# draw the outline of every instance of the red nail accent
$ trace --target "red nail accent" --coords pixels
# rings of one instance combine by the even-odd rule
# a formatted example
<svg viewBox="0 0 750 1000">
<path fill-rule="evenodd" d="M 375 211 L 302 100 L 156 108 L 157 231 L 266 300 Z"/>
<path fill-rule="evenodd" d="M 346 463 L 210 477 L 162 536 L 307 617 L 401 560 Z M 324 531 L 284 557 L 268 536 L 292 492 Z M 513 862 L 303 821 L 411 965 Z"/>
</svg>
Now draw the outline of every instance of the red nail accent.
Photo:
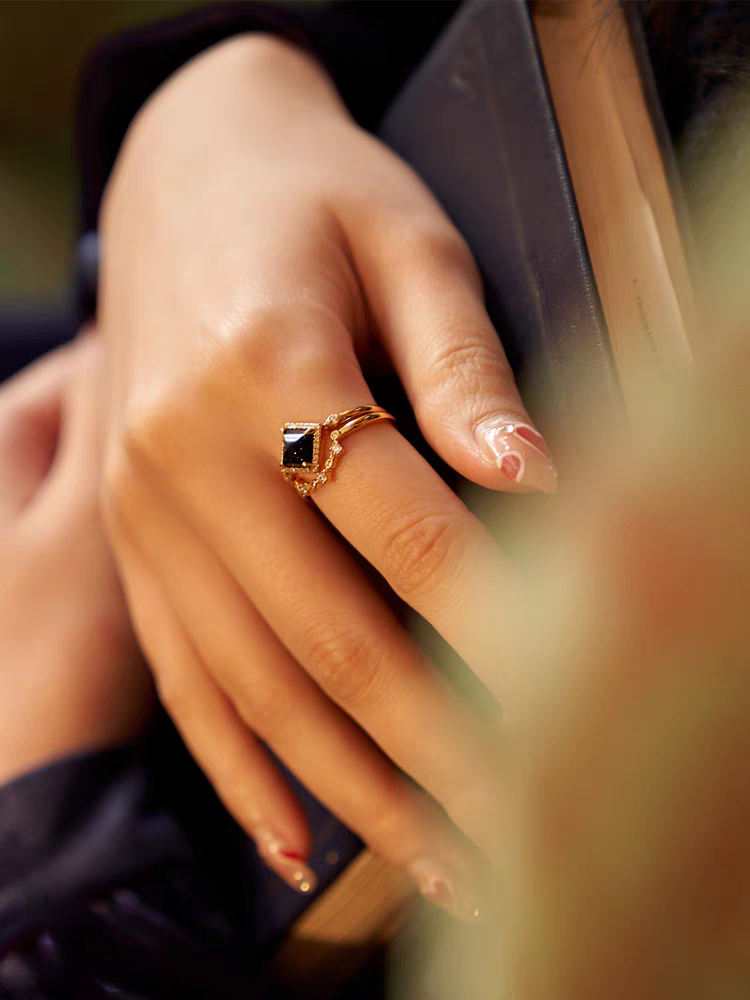
<svg viewBox="0 0 750 1000">
<path fill-rule="evenodd" d="M 300 862 L 304 862 L 306 858 L 296 853 L 280 849 L 276 852 L 281 856 L 287 859 Z"/>
<path fill-rule="evenodd" d="M 517 425 L 515 433 L 520 438 L 534 447 L 550 460 L 552 459 L 552 455 L 544 438 L 539 433 L 528 427 Z"/>
<path fill-rule="evenodd" d="M 505 476 L 516 483 L 520 477 L 522 465 L 520 457 L 512 453 L 504 456 L 500 463 L 500 470 Z"/>
</svg>

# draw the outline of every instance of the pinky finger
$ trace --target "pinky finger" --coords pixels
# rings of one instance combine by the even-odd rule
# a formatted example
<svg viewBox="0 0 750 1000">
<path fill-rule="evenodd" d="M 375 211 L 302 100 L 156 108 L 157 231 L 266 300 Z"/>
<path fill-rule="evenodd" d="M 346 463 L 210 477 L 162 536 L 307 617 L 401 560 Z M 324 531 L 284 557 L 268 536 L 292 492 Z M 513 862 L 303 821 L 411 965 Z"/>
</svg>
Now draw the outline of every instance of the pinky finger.
<svg viewBox="0 0 750 1000">
<path fill-rule="evenodd" d="M 246 727 L 227 698 L 212 679 L 171 607 L 161 585 L 135 547 L 120 536 L 118 543 L 121 570 L 135 629 L 154 672 L 161 699 L 193 756 L 216 790 L 227 809 L 245 831 L 255 840 L 260 856 L 286 883 L 304 894 L 314 891 L 317 879 L 305 861 L 311 850 L 310 833 L 302 807 L 258 740 Z"/>
</svg>

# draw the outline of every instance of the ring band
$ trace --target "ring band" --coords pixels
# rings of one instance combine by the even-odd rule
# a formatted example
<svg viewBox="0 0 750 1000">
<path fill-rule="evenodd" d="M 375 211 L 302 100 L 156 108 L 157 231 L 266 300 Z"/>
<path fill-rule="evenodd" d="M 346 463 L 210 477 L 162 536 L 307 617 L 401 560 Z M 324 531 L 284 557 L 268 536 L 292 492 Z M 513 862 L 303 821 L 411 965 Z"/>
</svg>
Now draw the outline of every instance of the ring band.
<svg viewBox="0 0 750 1000">
<path fill-rule="evenodd" d="M 282 426 L 281 472 L 285 479 L 294 485 L 299 495 L 305 498 L 328 481 L 338 458 L 345 449 L 340 439 L 353 432 L 383 419 L 395 422 L 395 418 L 382 407 L 374 405 L 361 405 L 342 412 L 329 415 L 322 423 L 306 422 L 291 422 Z M 321 454 L 324 449 L 328 452 L 321 467 Z M 314 475 L 312 479 L 303 478 L 308 474 Z"/>
</svg>

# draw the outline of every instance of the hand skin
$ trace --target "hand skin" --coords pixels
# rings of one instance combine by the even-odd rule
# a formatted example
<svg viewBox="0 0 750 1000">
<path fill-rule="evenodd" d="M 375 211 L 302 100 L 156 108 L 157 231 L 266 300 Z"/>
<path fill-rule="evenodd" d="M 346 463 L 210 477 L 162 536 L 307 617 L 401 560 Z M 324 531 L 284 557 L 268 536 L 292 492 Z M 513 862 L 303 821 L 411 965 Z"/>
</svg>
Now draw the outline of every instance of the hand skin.
<svg viewBox="0 0 750 1000">
<path fill-rule="evenodd" d="M 269 36 L 244 36 L 219 45 L 183 68 L 148 102 L 131 127 L 105 196 L 101 224 L 104 247 L 99 322 L 109 346 L 110 402 L 104 495 L 106 522 L 141 643 L 153 667 L 162 699 L 228 807 L 279 873 L 295 884 L 313 877 L 302 865 L 311 845 L 302 811 L 257 739 L 269 745 L 314 793 L 386 858 L 417 871 L 422 888 L 448 882 L 455 898 L 465 853 L 438 809 L 401 776 L 396 764 L 436 798 L 459 828 L 479 843 L 497 785 L 484 729 L 420 654 L 325 522 L 327 518 L 413 608 L 429 620 L 480 676 L 490 677 L 503 644 L 479 626 L 497 618 L 497 588 L 508 576 L 502 557 L 487 532 L 392 425 L 379 424 L 351 436 L 333 481 L 304 503 L 279 474 L 280 426 L 287 421 L 312 420 L 373 400 L 363 374 L 373 356 L 386 352 L 402 380 L 427 439 L 460 473 L 489 488 L 554 490 L 555 473 L 518 395 L 505 356 L 484 309 L 477 270 L 465 245 L 422 184 L 402 162 L 353 124 L 325 74 L 310 57 Z"/>
<path fill-rule="evenodd" d="M 101 347 L 91 335 L 43 359 L 0 389 L 0 632 L 0 784 L 63 756 L 115 745 L 131 737 L 145 718 L 151 701 L 151 684 L 131 628 L 124 599 L 101 527 L 98 508 L 101 415 L 97 397 L 101 381 Z"/>
</svg>

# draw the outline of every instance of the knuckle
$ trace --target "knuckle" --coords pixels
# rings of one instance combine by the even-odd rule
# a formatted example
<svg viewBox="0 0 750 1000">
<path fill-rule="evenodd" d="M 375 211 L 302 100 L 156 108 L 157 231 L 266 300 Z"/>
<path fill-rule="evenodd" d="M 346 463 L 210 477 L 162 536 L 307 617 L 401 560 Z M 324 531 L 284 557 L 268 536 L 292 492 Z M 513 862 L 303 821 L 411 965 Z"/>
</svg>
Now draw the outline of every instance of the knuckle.
<svg viewBox="0 0 750 1000">
<path fill-rule="evenodd" d="M 464 378 L 468 372 L 479 376 L 488 371 L 493 371 L 498 368 L 497 350 L 485 340 L 464 334 L 459 339 L 448 338 L 435 346 L 430 359 L 430 372 L 440 382 L 458 377 Z"/>
<path fill-rule="evenodd" d="M 459 337 L 447 336 L 435 346 L 426 375 L 426 396 L 442 395 L 445 391 L 452 392 L 459 386 L 464 394 L 470 397 L 481 394 L 482 387 L 491 384 L 495 393 L 509 390 L 513 383 L 513 378 L 508 367 L 503 361 L 494 345 L 484 340 L 463 334 Z"/>
<path fill-rule="evenodd" d="M 176 385 L 147 405 L 134 406 L 125 414 L 122 425 L 107 453 L 103 488 L 104 494 L 117 501 L 124 511 L 143 497 L 144 487 L 157 482 L 179 484 L 198 463 L 198 452 L 205 454 L 200 426 L 205 428 L 207 407 L 199 385 L 188 391 Z"/>
<path fill-rule="evenodd" d="M 438 217 L 437 219 L 419 220 L 406 238 L 407 244 L 406 251 L 410 249 L 413 256 L 425 261 L 434 269 L 447 273 L 462 272 L 468 277 L 478 277 L 478 273 L 472 253 L 466 241 L 456 229 L 445 219 Z"/>
<path fill-rule="evenodd" d="M 307 381 L 335 378 L 344 366 L 351 367 L 354 352 L 346 349 L 351 343 L 351 338 L 339 314 L 320 305 L 286 303 L 254 309 L 230 326 L 223 324 L 219 331 L 219 341 L 232 343 L 236 352 L 231 360 L 238 362 L 237 371 L 251 372 L 255 387 L 270 388 L 297 378 L 303 378 Z"/>
<path fill-rule="evenodd" d="M 168 458 L 194 439 L 189 429 L 189 416 L 173 400 L 179 393 L 173 393 L 157 400 L 151 407 L 144 407 L 136 413 L 126 415 L 120 440 L 124 460 L 133 471 L 158 468 L 163 467 Z"/>
<path fill-rule="evenodd" d="M 109 451 L 106 459 L 103 478 L 103 493 L 121 510 L 126 510 L 129 506 L 141 480 L 145 469 L 150 468 L 158 462 L 159 449 L 153 440 L 154 432 L 150 422 L 146 417 L 129 417 L 124 421 L 121 431 Z"/>
<path fill-rule="evenodd" d="M 384 544 L 384 561 L 387 579 L 396 592 L 406 599 L 434 588 L 436 583 L 451 565 L 457 553 L 456 534 L 451 515 L 446 512 L 427 512 L 419 511 L 402 515 L 395 525 L 386 529 Z"/>
<path fill-rule="evenodd" d="M 363 636 L 358 636 L 346 631 L 332 629 L 325 634 L 314 639 L 309 646 L 306 657 L 306 665 L 311 674 L 325 691 L 339 703 L 350 706 L 357 706 L 369 702 L 374 696 L 381 669 L 381 663 L 373 644 Z"/>
<path fill-rule="evenodd" d="M 152 432 L 149 419 L 142 417 L 128 416 L 123 426 L 121 437 L 121 446 L 124 459 L 130 467 L 137 465 L 149 454 L 149 447 L 148 443 Z"/>
<path fill-rule="evenodd" d="M 115 441 L 106 453 L 98 488 L 97 503 L 102 522 L 111 541 L 118 539 L 123 534 L 127 535 L 137 527 L 146 507 L 150 481 L 154 470 L 152 463 L 145 465 L 140 452 L 135 458 L 135 450 L 142 445 L 133 443 L 135 436 L 130 434 Z"/>
<path fill-rule="evenodd" d="M 451 329 L 435 345 L 424 371 L 424 383 L 419 409 L 423 413 L 437 405 L 444 405 L 446 394 L 453 396 L 458 392 L 465 398 L 483 398 L 489 385 L 493 395 L 512 393 L 514 384 L 513 373 L 494 344 L 480 337 L 473 337 L 462 331 L 459 336 Z"/>
<path fill-rule="evenodd" d="M 241 718 L 251 729 L 262 737 L 268 737 L 272 734 L 277 734 L 285 727 L 291 711 L 291 696 L 281 685 L 273 684 L 262 686 L 254 686 L 251 691 L 245 687 L 236 689 L 234 700 Z"/>
<path fill-rule="evenodd" d="M 450 227 L 446 227 L 431 235 L 429 246 L 430 255 L 434 263 L 443 270 L 473 273 L 476 269 L 473 256 L 467 243 L 457 230 Z"/>
<path fill-rule="evenodd" d="M 254 378 L 260 381 L 273 377 L 277 374 L 279 358 L 284 352 L 281 343 L 287 339 L 283 311 L 277 306 L 270 305 L 265 307 L 253 307 L 240 317 L 234 317 L 230 314 L 214 323 L 210 332 L 212 341 L 229 345 L 229 362 L 233 365 L 235 358 L 239 361 L 239 370 L 252 372 Z"/>
</svg>

